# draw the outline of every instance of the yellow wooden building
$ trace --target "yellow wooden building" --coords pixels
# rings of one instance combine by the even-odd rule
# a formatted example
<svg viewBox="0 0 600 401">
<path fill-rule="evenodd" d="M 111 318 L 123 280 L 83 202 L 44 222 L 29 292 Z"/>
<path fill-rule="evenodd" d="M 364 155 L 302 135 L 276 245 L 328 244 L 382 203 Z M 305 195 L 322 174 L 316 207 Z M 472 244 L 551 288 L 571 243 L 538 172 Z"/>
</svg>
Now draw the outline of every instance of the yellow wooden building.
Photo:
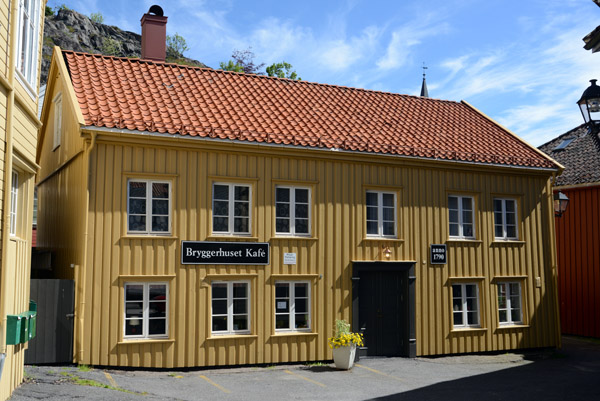
<svg viewBox="0 0 600 401">
<path fill-rule="evenodd" d="M 466 103 L 190 67 L 164 63 L 164 30 L 151 37 L 163 39 L 162 50 L 143 40 L 143 59 L 130 59 L 54 50 L 42 115 L 43 127 L 38 148 L 39 177 L 38 247 L 52 251 L 54 276 L 76 280 L 74 362 L 94 365 L 172 367 L 278 363 L 332 359 L 327 342 L 336 319 L 344 318 L 365 335 L 363 354 L 415 356 L 560 346 L 556 291 L 556 265 L 551 178 L 563 168 Z M 142 18 L 143 29 L 164 29 L 166 19 L 159 10 Z"/>
<path fill-rule="evenodd" d="M 7 337 L 7 330 L 11 329 L 7 316 L 20 314 L 29 310 L 29 290 L 34 180 L 37 167 L 35 162 L 38 131 L 41 125 L 37 112 L 41 50 L 45 0 L 0 0 L 0 219 L 1 223 L 0 230 L 0 376 L 0 400 L 6 400 L 23 379 L 24 354 L 27 342 L 16 343 Z"/>
</svg>

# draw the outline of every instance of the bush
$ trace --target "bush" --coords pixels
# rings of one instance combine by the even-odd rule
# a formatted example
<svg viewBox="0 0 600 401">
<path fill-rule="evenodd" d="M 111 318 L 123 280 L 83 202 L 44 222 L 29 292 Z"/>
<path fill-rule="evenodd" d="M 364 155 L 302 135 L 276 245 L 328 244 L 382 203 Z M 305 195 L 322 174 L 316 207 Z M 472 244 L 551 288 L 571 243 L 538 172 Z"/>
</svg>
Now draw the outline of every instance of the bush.
<svg viewBox="0 0 600 401">
<path fill-rule="evenodd" d="M 108 37 L 103 40 L 102 50 L 102 54 L 107 55 L 113 56 L 117 56 L 121 55 L 122 52 L 122 48 L 121 44 L 118 40 Z"/>
<path fill-rule="evenodd" d="M 183 53 L 189 49 L 187 45 L 186 40 L 181 36 L 176 33 L 172 36 L 167 34 L 166 41 L 166 57 L 170 59 L 178 59 L 183 58 Z"/>
<path fill-rule="evenodd" d="M 95 23 L 101 24 L 104 22 L 103 15 L 99 12 L 95 13 L 90 14 L 90 20 Z"/>
</svg>

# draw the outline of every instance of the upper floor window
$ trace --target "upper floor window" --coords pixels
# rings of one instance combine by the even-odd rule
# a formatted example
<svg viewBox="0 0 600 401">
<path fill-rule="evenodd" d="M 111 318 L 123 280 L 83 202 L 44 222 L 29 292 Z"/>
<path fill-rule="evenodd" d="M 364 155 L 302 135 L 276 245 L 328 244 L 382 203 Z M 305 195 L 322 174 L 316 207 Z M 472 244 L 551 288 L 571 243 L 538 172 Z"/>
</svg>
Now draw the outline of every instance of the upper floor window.
<svg viewBox="0 0 600 401">
<path fill-rule="evenodd" d="M 235 234 L 242 234 L 246 235 L 250 234 L 251 186 L 242 184 L 235 184 L 215 183 L 213 186 L 213 206 L 212 210 L 213 218 L 213 233 L 234 235 Z"/>
<path fill-rule="evenodd" d="M 211 286 L 212 298 L 212 333 L 219 334 L 245 334 L 250 332 L 250 283 L 246 281 L 226 281 L 222 282 L 213 282 Z"/>
<path fill-rule="evenodd" d="M 168 334 L 168 285 L 165 283 L 125 283 L 124 289 L 125 297 L 124 338 L 145 338 L 160 337 L 165 338 Z"/>
<path fill-rule="evenodd" d="M 275 300 L 276 304 L 275 315 L 275 323 L 277 331 L 285 331 L 306 330 L 310 329 L 310 286 L 308 282 L 298 281 L 290 282 L 276 282 L 275 287 Z"/>
<path fill-rule="evenodd" d="M 276 234 L 299 235 L 310 235 L 310 190 L 307 188 L 291 187 L 277 186 L 275 199 L 276 207 Z"/>
<path fill-rule="evenodd" d="M 517 224 L 517 203 L 515 199 L 495 198 L 494 201 L 494 216 L 495 238 L 498 239 L 518 239 Z"/>
<path fill-rule="evenodd" d="M 503 282 L 498 284 L 498 296 L 499 318 L 500 324 L 522 324 L 521 293 L 521 287 L 519 282 Z"/>
<path fill-rule="evenodd" d="M 62 97 L 60 93 L 53 99 L 54 107 L 54 128 L 53 145 L 53 149 L 56 149 L 61 144 L 62 130 Z"/>
<path fill-rule="evenodd" d="M 452 285 L 453 307 L 453 326 L 458 328 L 465 327 L 479 327 L 480 323 L 479 318 L 479 308 L 478 285 L 473 283 L 458 283 Z"/>
<path fill-rule="evenodd" d="M 366 191 L 366 210 L 367 236 L 394 238 L 396 237 L 396 193 L 376 191 Z"/>
<path fill-rule="evenodd" d="M 41 9 L 40 0 L 19 0 L 17 57 L 16 68 L 32 88 L 36 87 L 38 60 L 39 40 L 40 11 Z"/>
<path fill-rule="evenodd" d="M 170 232 L 171 218 L 170 182 L 162 181 L 135 179 L 130 179 L 128 182 L 127 206 L 128 204 L 128 232 L 132 233 L 147 234 L 165 234 Z"/>
<path fill-rule="evenodd" d="M 475 237 L 474 224 L 474 218 L 473 197 L 465 196 L 453 196 L 448 196 L 449 226 L 449 236 L 453 238 L 458 238 L 471 239 Z"/>
<path fill-rule="evenodd" d="M 12 171 L 12 176 L 11 188 L 10 197 L 10 209 L 9 213 L 10 223 L 10 236 L 16 236 L 17 232 L 18 214 L 18 197 L 19 179 L 19 175 L 16 171 Z"/>
</svg>

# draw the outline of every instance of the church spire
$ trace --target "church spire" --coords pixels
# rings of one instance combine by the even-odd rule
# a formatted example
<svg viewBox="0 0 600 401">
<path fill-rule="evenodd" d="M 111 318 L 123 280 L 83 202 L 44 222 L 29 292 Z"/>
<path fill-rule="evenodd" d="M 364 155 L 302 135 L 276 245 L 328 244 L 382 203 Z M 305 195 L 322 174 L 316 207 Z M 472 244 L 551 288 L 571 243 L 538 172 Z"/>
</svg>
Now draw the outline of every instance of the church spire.
<svg viewBox="0 0 600 401">
<path fill-rule="evenodd" d="M 426 82 L 426 74 L 425 70 L 429 67 L 426 67 L 424 61 L 423 64 L 423 78 L 420 96 L 423 97 L 429 97 Z"/>
</svg>

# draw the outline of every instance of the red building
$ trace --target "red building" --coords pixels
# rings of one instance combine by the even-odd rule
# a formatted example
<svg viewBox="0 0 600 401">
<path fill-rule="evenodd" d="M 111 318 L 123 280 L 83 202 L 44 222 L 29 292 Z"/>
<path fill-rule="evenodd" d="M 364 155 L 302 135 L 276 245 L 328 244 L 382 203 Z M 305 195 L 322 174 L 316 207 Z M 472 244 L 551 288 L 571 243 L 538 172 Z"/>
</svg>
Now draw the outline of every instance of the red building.
<svg viewBox="0 0 600 401">
<path fill-rule="evenodd" d="M 600 338 L 600 139 L 598 134 L 592 134 L 585 124 L 564 134 L 541 146 L 540 149 L 565 166 L 565 171 L 556 179 L 555 192 L 562 191 L 570 200 L 567 210 L 561 217 L 556 217 L 559 297 L 562 333 Z"/>
</svg>

